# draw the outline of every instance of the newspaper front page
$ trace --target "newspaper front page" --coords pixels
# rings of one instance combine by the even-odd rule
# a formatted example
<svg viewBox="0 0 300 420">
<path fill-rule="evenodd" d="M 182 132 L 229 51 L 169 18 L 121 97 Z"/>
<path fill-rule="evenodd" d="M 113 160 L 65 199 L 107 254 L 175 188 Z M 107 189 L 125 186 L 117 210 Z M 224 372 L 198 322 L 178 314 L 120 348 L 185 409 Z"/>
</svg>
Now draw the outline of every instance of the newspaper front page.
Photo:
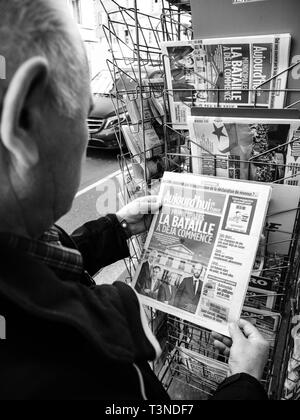
<svg viewBox="0 0 300 420">
<path fill-rule="evenodd" d="M 166 172 L 162 181 L 160 195 L 163 205 L 159 214 L 154 217 L 141 260 L 132 285 L 141 296 L 144 304 L 217 332 L 228 335 L 228 323 L 239 319 L 246 294 L 258 247 L 261 234 L 264 224 L 271 191 L 271 187 L 263 184 L 254 184 L 216 178 Z"/>
<path fill-rule="evenodd" d="M 268 108 L 283 108 L 285 100 L 285 91 L 287 80 L 287 71 L 270 82 L 268 80 L 288 68 L 291 38 L 289 34 L 272 35 L 239 37 L 195 40 L 191 41 L 165 42 L 161 44 L 162 52 L 165 58 L 166 72 L 172 121 L 174 128 L 182 129 L 187 123 L 187 118 L 191 113 L 191 106 L 208 107 L 239 107 L 252 106 L 256 102 L 257 106 Z M 255 102 L 255 92 L 251 91 L 257 89 L 257 96 Z"/>
</svg>

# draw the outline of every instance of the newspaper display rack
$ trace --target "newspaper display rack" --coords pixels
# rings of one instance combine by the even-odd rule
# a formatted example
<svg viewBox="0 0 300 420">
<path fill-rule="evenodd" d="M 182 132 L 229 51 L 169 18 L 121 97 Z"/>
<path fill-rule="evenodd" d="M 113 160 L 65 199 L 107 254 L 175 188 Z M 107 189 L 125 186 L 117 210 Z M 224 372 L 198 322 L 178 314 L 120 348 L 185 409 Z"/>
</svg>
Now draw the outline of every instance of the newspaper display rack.
<svg viewBox="0 0 300 420">
<path fill-rule="evenodd" d="M 160 17 L 147 16 L 139 11 L 137 0 L 133 9 L 125 9 L 112 0 L 114 11 L 108 11 L 103 3 L 99 0 L 108 16 L 107 24 L 103 27 L 113 58 L 106 63 L 115 82 L 113 102 L 119 119 L 119 128 L 116 132 L 120 147 L 119 161 L 122 174 L 120 178 L 120 200 L 124 204 L 142 195 L 157 194 L 164 171 L 193 172 L 192 150 L 193 142 L 186 127 L 174 128 L 170 116 L 169 97 L 175 93 L 168 88 L 165 76 L 165 64 L 167 57 L 162 54 L 160 46 L 162 42 L 170 41 L 191 40 L 193 36 L 190 10 L 162 1 L 162 12 Z M 270 355 L 262 382 L 271 399 L 300 399 L 300 277 L 299 272 L 300 262 L 299 234 L 300 230 L 299 203 L 294 194 L 294 201 L 287 200 L 283 207 L 274 207 L 269 213 L 265 230 L 265 234 L 253 273 L 242 316 L 255 323 L 270 342 Z M 187 399 L 192 399 L 190 391 L 195 391 L 194 398 L 209 398 L 226 373 L 227 358 L 217 353 L 212 344 L 210 331 L 174 316 L 146 307 L 150 325 L 161 343 L 163 351 L 161 359 L 153 364 L 153 368 L 168 391 L 179 382 L 188 390 Z M 142 254 L 145 236 L 130 240 L 131 258 L 126 261 L 129 283 L 133 278 Z M 283 178 L 269 181 L 280 188 L 290 188 L 300 172 L 297 164 L 288 176 L 285 170 Z M 249 164 L 266 165 L 263 152 L 250 159 Z M 224 158 L 213 154 L 211 158 L 215 169 Z M 119 36 L 120 27 L 126 33 L 129 40 L 125 43 Z M 282 173 L 282 162 L 269 164 Z M 214 91 L 219 99 L 221 93 L 216 87 L 205 90 Z M 295 63 L 284 71 L 289 72 L 300 63 Z M 293 109 L 300 100 L 289 105 L 285 108 Z M 256 95 L 270 79 L 257 88 Z M 129 152 L 124 151 L 123 142 L 126 141 Z M 294 138 L 289 146 L 300 141 Z"/>
</svg>

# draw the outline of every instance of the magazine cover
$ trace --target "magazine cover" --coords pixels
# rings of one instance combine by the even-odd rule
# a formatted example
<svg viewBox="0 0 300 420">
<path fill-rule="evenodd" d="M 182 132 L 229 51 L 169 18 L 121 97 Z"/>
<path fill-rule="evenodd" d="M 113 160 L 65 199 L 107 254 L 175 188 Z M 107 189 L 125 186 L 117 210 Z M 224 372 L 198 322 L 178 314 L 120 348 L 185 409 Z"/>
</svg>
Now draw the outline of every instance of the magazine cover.
<svg viewBox="0 0 300 420">
<path fill-rule="evenodd" d="M 144 304 L 217 332 L 228 335 L 228 322 L 239 320 L 264 223 L 270 196 L 271 187 L 263 184 L 254 186 L 250 183 L 186 174 L 165 172 L 159 193 L 163 205 L 159 214 L 154 217 L 146 242 L 142 260 L 139 265 L 132 285 L 141 296 Z"/>
<path fill-rule="evenodd" d="M 286 170 L 286 163 L 288 159 L 288 152 L 289 144 L 293 139 L 300 126 L 300 120 L 249 118 L 221 118 L 213 117 L 188 117 L 188 123 L 191 141 L 193 172 L 197 174 L 210 175 L 229 178 L 266 182 L 283 181 L 288 174 Z"/>
<path fill-rule="evenodd" d="M 289 63 L 291 36 L 286 34 L 271 35 L 195 40 L 191 41 L 165 42 L 161 44 L 163 55 L 167 57 L 165 62 L 172 120 L 175 128 L 180 128 L 187 124 L 187 116 L 191 115 L 191 106 L 210 106 L 233 107 L 252 106 L 255 102 L 255 94 L 252 90 L 257 89 L 257 98 L 256 105 L 268 108 L 284 108 L 285 93 L 278 90 L 286 88 L 287 78 L 287 71 L 271 82 L 264 85 L 260 92 L 259 86 L 288 67 Z"/>
</svg>

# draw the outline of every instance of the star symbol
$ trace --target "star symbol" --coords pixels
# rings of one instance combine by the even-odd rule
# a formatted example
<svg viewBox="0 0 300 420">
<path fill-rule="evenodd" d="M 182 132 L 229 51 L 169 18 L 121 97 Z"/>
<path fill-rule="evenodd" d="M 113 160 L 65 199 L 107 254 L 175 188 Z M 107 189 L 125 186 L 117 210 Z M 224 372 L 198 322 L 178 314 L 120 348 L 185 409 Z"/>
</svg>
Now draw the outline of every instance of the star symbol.
<svg viewBox="0 0 300 420">
<path fill-rule="evenodd" d="M 218 128 L 215 124 L 213 124 L 214 126 L 214 130 L 215 130 L 212 134 L 216 135 L 218 138 L 219 143 L 221 138 L 222 137 L 228 137 L 223 133 L 223 129 L 225 128 L 224 124 L 223 126 Z"/>
</svg>

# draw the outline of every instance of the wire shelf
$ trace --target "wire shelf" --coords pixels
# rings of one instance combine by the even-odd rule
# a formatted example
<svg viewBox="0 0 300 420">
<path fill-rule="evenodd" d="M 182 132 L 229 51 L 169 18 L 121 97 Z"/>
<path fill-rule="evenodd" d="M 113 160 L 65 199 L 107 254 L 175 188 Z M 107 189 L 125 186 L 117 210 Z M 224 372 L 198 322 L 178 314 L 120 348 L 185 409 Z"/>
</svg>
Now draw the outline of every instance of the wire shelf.
<svg viewBox="0 0 300 420">
<path fill-rule="evenodd" d="M 163 2 L 161 17 L 146 16 L 136 8 L 128 9 L 119 6 L 115 1 L 111 0 L 115 7 L 113 12 L 107 12 L 108 23 L 103 29 L 113 57 L 107 64 L 115 83 L 112 100 L 119 123 L 115 133 L 120 147 L 119 163 L 123 178 L 122 200 L 125 204 L 140 196 L 157 193 L 164 171 L 193 172 L 195 159 L 201 160 L 216 176 L 219 166 L 228 168 L 229 178 L 239 178 L 239 165 L 247 164 L 249 175 L 253 166 L 268 175 L 262 181 L 280 185 L 291 184 L 300 174 L 300 167 L 292 167 L 290 177 L 282 176 L 288 165 L 264 159 L 267 154 L 275 154 L 280 148 L 290 146 L 300 138 L 295 138 L 270 150 L 257 154 L 245 162 L 233 156 L 217 156 L 201 147 L 201 156 L 193 156 L 192 151 L 193 142 L 186 127 L 174 128 L 171 120 L 169 99 L 177 90 L 168 90 L 165 75 L 165 57 L 161 52 L 160 43 L 165 41 L 193 39 L 190 11 Z M 280 214 L 269 214 L 264 232 L 265 244 L 260 270 L 253 271 L 242 316 L 255 323 L 270 343 L 270 354 L 262 382 L 271 399 L 300 399 L 300 380 L 294 372 L 289 373 L 288 368 L 293 359 L 294 343 L 291 334 L 293 318 L 300 313 L 299 286 L 300 251 L 299 244 L 300 221 L 299 214 L 299 203 L 293 208 L 284 209 Z M 226 366 L 228 360 L 214 349 L 210 331 L 180 319 L 146 307 L 150 326 L 158 337 L 163 350 L 162 357 L 152 366 L 167 390 L 175 380 L 201 393 L 204 399 L 213 394 L 222 376 L 222 367 Z M 132 280 L 141 259 L 146 236 L 142 235 L 130 240 L 131 259 L 126 260 L 129 284 Z M 129 128 L 129 135 L 135 137 L 140 146 L 140 150 L 124 150 L 124 126 Z M 271 216 L 294 217 L 295 223 L 288 232 L 275 222 L 268 222 Z M 273 92 L 265 87 L 273 80 L 274 76 L 253 90 L 253 108 L 258 108 L 257 97 L 263 91 Z M 146 134 L 150 126 L 161 140 L 160 146 L 149 147 Z M 221 89 L 215 86 L 205 90 L 216 96 L 216 108 L 220 103 Z M 119 34 L 120 26 L 128 35 L 128 42 L 124 43 Z M 289 72 L 300 64 L 296 63 L 281 72 Z M 134 108 L 138 110 L 134 119 L 128 110 Z M 300 103 L 300 100 L 286 106 L 287 110 Z M 277 313 L 276 319 L 262 313 Z M 287 251 L 282 254 L 277 250 L 283 246 Z M 286 386 L 288 380 L 293 386 Z M 196 93 L 192 89 L 191 98 Z M 261 311 L 255 316 L 255 310 Z M 300 89 L 292 91 L 300 93 Z M 99 0 L 105 10 L 103 2 Z"/>
</svg>

